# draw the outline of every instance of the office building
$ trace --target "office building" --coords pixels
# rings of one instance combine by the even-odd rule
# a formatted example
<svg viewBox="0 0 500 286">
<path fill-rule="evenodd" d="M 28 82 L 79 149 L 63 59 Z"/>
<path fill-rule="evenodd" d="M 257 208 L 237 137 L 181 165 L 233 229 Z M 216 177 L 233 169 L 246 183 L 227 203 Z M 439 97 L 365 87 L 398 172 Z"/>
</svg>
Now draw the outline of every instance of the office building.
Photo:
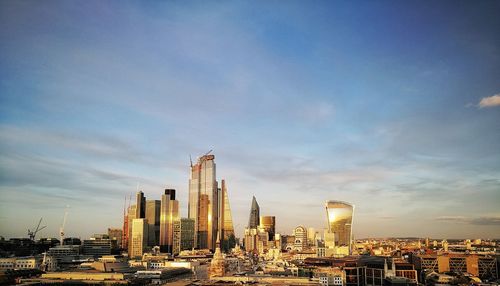
<svg viewBox="0 0 500 286">
<path fill-rule="evenodd" d="M 340 247 L 344 246 L 351 250 L 352 230 L 352 224 L 353 218 L 354 206 L 348 203 L 339 201 L 328 201 L 326 204 L 326 210 L 328 225 L 328 232 L 334 234 L 334 242 L 336 247 Z"/>
<path fill-rule="evenodd" d="M 136 206 L 134 205 L 132 205 L 127 208 L 127 213 L 126 218 L 127 222 L 126 227 L 124 224 L 124 229 L 126 228 L 127 233 L 126 237 L 126 241 L 127 245 L 126 246 L 127 250 L 129 249 L 131 244 L 132 226 L 132 222 L 136 217 L 135 218 Z"/>
<path fill-rule="evenodd" d="M 146 205 L 145 213 L 145 217 L 148 222 L 148 231 L 149 229 L 148 238 L 148 246 L 152 247 L 159 245 L 160 229 L 160 216 L 161 200 L 146 200 L 145 207 Z"/>
<path fill-rule="evenodd" d="M 146 247 L 147 247 L 148 237 L 148 224 L 147 220 L 143 218 L 133 219 L 132 224 L 132 234 L 130 238 L 129 257 L 134 258 L 138 257 L 142 257 Z"/>
<path fill-rule="evenodd" d="M 181 218 L 178 222 L 179 225 L 180 223 L 180 238 L 179 245 L 180 251 L 187 250 L 192 250 L 194 247 L 194 227 L 195 223 L 194 219 L 186 218 Z"/>
<path fill-rule="evenodd" d="M 308 244 L 307 237 L 307 230 L 306 228 L 302 226 L 298 226 L 293 230 L 293 234 L 295 238 L 294 245 L 294 250 L 301 251 L 306 249 Z"/>
<path fill-rule="evenodd" d="M 159 238 L 160 242 L 159 244 L 161 252 L 173 253 L 174 237 L 174 223 L 180 219 L 179 214 L 179 202 L 175 198 L 175 189 L 166 189 L 164 193 L 161 198 L 160 223 L 160 233 Z"/>
<path fill-rule="evenodd" d="M 114 240 L 116 240 L 116 246 L 119 250 L 120 249 L 122 248 L 123 230 L 118 228 L 117 228 L 108 228 L 108 235 L 109 239 Z"/>
<path fill-rule="evenodd" d="M 257 228 L 259 225 L 260 212 L 260 208 L 256 200 L 255 196 L 253 196 L 252 201 L 250 212 L 248 227 L 249 228 Z"/>
<path fill-rule="evenodd" d="M 257 252 L 258 248 L 258 230 L 255 228 L 247 228 L 245 229 L 244 238 L 244 243 L 245 251 L 248 252 Z"/>
<path fill-rule="evenodd" d="M 146 199 L 143 192 L 141 191 L 140 191 L 136 193 L 136 203 L 135 214 L 135 218 L 145 218 Z"/>
<path fill-rule="evenodd" d="M 228 197 L 228 193 L 226 183 L 224 179 L 221 182 L 221 187 L 219 192 L 220 196 L 219 201 L 221 202 L 220 209 L 220 215 L 219 222 L 220 220 L 221 238 L 223 241 L 227 241 L 230 237 L 235 235 L 234 230 L 231 211 Z"/>
<path fill-rule="evenodd" d="M 196 248 L 215 250 L 216 237 L 219 221 L 218 185 L 216 179 L 216 165 L 214 161 L 215 156 L 207 154 L 198 158 L 197 164 L 191 165 L 191 171 L 189 183 L 189 194 L 188 217 L 195 220 L 195 239 Z"/>
<path fill-rule="evenodd" d="M 276 233 L 275 228 L 276 230 L 275 220 L 275 216 L 261 216 L 260 219 L 260 228 L 261 228 L 266 232 L 268 233 L 268 241 L 273 241 Z"/>
<path fill-rule="evenodd" d="M 100 257 L 104 255 L 110 255 L 113 247 L 113 242 L 108 235 L 104 234 L 96 234 L 89 239 L 83 240 L 83 254 L 88 255 L 95 257 Z M 116 246 L 116 239 L 114 243 Z"/>
</svg>

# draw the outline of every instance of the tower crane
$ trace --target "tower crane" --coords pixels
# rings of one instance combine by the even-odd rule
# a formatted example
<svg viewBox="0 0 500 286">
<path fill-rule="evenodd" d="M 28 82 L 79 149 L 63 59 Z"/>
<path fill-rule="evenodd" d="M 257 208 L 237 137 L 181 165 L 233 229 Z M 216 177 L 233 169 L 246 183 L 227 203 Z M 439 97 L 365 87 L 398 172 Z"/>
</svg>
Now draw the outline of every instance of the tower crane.
<svg viewBox="0 0 500 286">
<path fill-rule="evenodd" d="M 43 218 L 41 217 L 35 230 L 33 231 L 32 232 L 29 228 L 28 231 L 28 235 L 30 239 L 34 241 L 36 237 L 36 235 L 37 233 L 45 228 L 46 228 L 46 226 L 40 227 L 40 225 L 42 221 Z"/>
<path fill-rule="evenodd" d="M 68 207 L 70 206 L 67 206 L 65 212 L 63 222 L 60 228 L 60 244 L 62 247 L 63 243 L 64 237 L 65 236 L 64 229 L 66 222 L 68 211 Z"/>
</svg>

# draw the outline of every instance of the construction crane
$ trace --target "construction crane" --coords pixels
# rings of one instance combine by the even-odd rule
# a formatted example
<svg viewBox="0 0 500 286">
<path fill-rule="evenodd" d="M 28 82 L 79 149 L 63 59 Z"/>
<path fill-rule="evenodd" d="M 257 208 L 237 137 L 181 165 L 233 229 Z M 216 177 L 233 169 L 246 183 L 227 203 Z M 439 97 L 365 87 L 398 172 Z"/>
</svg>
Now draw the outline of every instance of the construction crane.
<svg viewBox="0 0 500 286">
<path fill-rule="evenodd" d="M 63 222 L 60 228 L 60 244 L 62 247 L 63 243 L 64 237 L 65 236 L 64 229 L 66 222 L 68 211 L 68 207 L 70 206 L 67 206 L 65 212 Z"/>
<path fill-rule="evenodd" d="M 201 157 L 209 155 L 213 150 L 212 148 L 211 150 L 210 150 Z"/>
<path fill-rule="evenodd" d="M 30 240 L 35 241 L 36 235 L 37 233 L 45 228 L 46 228 L 46 226 L 40 227 L 40 225 L 42 221 L 43 218 L 41 217 L 35 230 L 33 231 L 32 232 L 29 228 L 28 231 L 28 235 L 30 239 Z"/>
</svg>

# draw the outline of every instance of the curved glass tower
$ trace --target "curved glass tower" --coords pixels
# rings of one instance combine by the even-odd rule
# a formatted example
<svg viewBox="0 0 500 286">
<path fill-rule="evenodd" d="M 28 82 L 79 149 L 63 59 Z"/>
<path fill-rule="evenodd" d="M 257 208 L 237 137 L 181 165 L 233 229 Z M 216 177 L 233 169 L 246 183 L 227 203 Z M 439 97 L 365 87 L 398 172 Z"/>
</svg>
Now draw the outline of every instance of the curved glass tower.
<svg viewBox="0 0 500 286">
<path fill-rule="evenodd" d="M 354 205 L 350 204 L 346 202 L 332 200 L 326 202 L 326 210 L 328 225 L 328 230 L 330 233 L 334 233 L 335 239 L 335 246 L 346 246 L 351 248 L 352 232 L 352 226 L 354 209 Z"/>
</svg>

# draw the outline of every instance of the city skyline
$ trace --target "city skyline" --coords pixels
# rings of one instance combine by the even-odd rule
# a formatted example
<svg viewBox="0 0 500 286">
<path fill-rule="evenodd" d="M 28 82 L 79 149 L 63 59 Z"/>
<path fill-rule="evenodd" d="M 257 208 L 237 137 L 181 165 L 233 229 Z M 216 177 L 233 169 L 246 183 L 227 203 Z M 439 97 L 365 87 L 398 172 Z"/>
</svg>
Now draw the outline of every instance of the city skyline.
<svg viewBox="0 0 500 286">
<path fill-rule="evenodd" d="M 47 227 L 37 235 L 57 237 L 67 207 L 66 237 L 87 237 L 122 225 L 124 198 L 136 193 L 138 183 L 146 198 L 159 199 L 165 188 L 175 189 L 181 217 L 188 217 L 190 155 L 196 157 L 213 148 L 217 158 L 217 171 L 227 182 L 235 235 L 241 237 L 248 220 L 250 202 L 255 195 L 264 216 L 276 217 L 276 233 L 291 233 L 299 224 L 321 230 L 327 227 L 324 205 L 327 200 L 346 201 L 356 206 L 353 237 L 411 236 L 449 238 L 500 238 L 500 124 L 500 21 L 495 12 L 500 9 L 499 2 L 423 2 L 328 3 L 316 6 L 293 0 L 285 6 L 272 1 L 262 5 L 242 2 L 206 3 L 150 3 L 86 1 L 82 3 L 52 1 L 41 5 L 28 1 L 4 1 L 0 3 L 0 222 L 0 236 L 25 237 L 41 216 Z"/>
</svg>

